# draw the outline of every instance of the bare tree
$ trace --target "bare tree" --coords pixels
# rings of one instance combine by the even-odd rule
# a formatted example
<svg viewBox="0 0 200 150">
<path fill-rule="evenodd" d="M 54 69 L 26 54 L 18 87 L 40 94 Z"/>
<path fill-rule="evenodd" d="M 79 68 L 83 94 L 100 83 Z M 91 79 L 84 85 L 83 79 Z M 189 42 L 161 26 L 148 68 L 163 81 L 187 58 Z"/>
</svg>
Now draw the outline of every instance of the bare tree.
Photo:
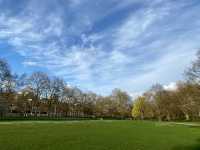
<svg viewBox="0 0 200 150">
<path fill-rule="evenodd" d="M 119 116 L 125 117 L 127 116 L 131 116 L 131 107 L 132 103 L 130 98 L 128 94 L 126 92 L 122 91 L 119 89 L 114 89 L 111 96 L 113 100 L 114 100 L 116 104 L 116 108 L 119 114 Z"/>
<path fill-rule="evenodd" d="M 0 59 L 0 93 L 5 92 L 11 92 L 13 88 L 12 88 L 14 84 L 13 80 L 13 76 L 12 76 L 10 68 L 8 64 L 5 60 Z"/>
<path fill-rule="evenodd" d="M 43 99 L 44 94 L 46 91 L 48 85 L 49 79 L 48 75 L 42 72 L 34 72 L 30 77 L 28 81 L 28 86 L 30 86 L 30 87 L 33 91 L 34 95 L 33 102 L 33 108 L 36 116 L 38 112 L 40 113 L 39 107 L 40 105 L 40 101 L 42 97 Z"/>
<path fill-rule="evenodd" d="M 187 69 L 185 73 L 188 81 L 192 83 L 199 84 L 200 84 L 200 50 L 199 50 L 196 55 L 197 58 L 196 59 L 192 64 L 190 68 Z"/>
<path fill-rule="evenodd" d="M 61 79 L 57 77 L 54 77 L 53 79 L 48 82 L 47 87 L 49 89 L 47 89 L 49 97 L 48 106 L 49 104 L 49 112 L 52 112 L 53 110 L 54 115 L 56 115 L 58 110 L 57 111 L 57 107 L 59 103 L 60 102 L 62 101 L 64 92 L 65 90 L 65 84 L 64 80 Z"/>
</svg>

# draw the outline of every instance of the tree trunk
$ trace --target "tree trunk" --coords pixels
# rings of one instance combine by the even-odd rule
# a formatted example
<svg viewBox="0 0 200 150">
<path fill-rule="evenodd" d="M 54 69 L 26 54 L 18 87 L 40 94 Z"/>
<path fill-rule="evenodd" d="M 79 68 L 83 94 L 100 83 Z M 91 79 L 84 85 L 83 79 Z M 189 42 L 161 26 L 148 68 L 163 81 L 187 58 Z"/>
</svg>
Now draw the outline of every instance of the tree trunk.
<svg viewBox="0 0 200 150">
<path fill-rule="evenodd" d="M 158 120 L 161 121 L 162 121 L 162 117 L 160 116 L 158 116 Z"/>
<path fill-rule="evenodd" d="M 141 120 L 144 120 L 144 114 L 142 112 L 141 116 Z"/>
<path fill-rule="evenodd" d="M 170 121 L 171 119 L 170 114 L 167 114 L 167 121 Z"/>
<path fill-rule="evenodd" d="M 55 104 L 54 109 L 54 116 L 56 116 L 57 112 L 57 106 Z"/>
<path fill-rule="evenodd" d="M 199 110 L 198 117 L 200 117 L 200 112 Z"/>
<path fill-rule="evenodd" d="M 188 113 L 185 113 L 185 118 L 187 121 L 190 120 L 190 117 Z"/>
</svg>

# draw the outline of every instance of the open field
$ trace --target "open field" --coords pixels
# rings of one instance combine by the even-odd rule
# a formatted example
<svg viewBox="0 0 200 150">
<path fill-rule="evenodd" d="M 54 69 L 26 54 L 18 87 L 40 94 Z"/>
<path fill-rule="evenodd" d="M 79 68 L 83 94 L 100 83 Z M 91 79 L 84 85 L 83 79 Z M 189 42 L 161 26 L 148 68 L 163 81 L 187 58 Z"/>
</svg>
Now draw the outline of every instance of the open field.
<svg viewBox="0 0 200 150">
<path fill-rule="evenodd" d="M 22 122 L 16 121 L 12 122 L 0 122 L 0 149 L 3 150 L 200 150 L 200 126 L 191 126 L 183 124 L 165 123 L 151 122 L 129 121 L 20 121 Z"/>
</svg>

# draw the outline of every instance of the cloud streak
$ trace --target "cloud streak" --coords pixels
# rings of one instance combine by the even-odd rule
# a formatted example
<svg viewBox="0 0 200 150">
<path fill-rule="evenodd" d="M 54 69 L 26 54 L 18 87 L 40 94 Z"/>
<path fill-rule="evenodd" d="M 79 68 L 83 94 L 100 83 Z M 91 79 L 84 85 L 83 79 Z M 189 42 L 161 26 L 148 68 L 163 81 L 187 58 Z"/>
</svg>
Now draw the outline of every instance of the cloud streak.
<svg viewBox="0 0 200 150">
<path fill-rule="evenodd" d="M 0 4 L 0 8 L 5 8 L 0 11 L 0 37 L 1 43 L 13 47 L 8 51 L 15 51 L 24 60 L 20 63 L 28 67 L 33 68 L 41 67 L 47 69 L 53 75 L 57 75 L 62 77 L 71 84 L 80 86 L 83 90 L 93 90 L 98 93 L 103 94 L 107 94 L 115 87 L 126 89 L 129 93 L 140 93 L 148 88 L 154 83 L 160 82 L 166 85 L 172 82 L 174 82 L 183 78 L 182 73 L 184 69 L 191 61 L 194 57 L 196 51 L 199 47 L 200 34 L 200 16 L 197 12 L 200 7 L 200 3 L 194 0 L 189 2 L 185 0 L 181 3 L 177 1 L 167 0 L 155 0 L 150 2 L 147 0 L 134 1 L 126 0 L 121 3 L 116 0 L 111 0 L 105 3 L 99 0 L 94 2 L 89 0 L 78 1 L 80 0 L 56 1 L 55 0 L 42 2 L 36 1 L 31 1 L 23 3 L 18 6 L 25 8 L 18 13 L 11 13 L 15 10 L 15 6 L 11 5 L 6 6 L 13 9 L 6 10 L 5 6 L 6 2 L 2 1 Z M 53 6 L 55 11 L 51 11 Z"/>
</svg>

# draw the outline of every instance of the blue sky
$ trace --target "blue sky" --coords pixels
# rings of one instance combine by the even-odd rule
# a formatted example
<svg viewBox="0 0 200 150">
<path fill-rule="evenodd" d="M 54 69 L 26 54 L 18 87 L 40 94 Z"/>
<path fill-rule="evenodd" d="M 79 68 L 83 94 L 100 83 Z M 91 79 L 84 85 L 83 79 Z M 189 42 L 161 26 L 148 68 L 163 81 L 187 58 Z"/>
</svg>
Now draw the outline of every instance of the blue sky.
<svg viewBox="0 0 200 150">
<path fill-rule="evenodd" d="M 69 85 L 77 86 L 84 90 L 90 90 L 105 95 L 110 93 L 113 88 L 120 88 L 127 91 L 132 95 L 138 94 L 150 88 L 152 84 L 159 83 L 166 85 L 171 85 L 175 82 L 184 78 L 183 73 L 186 67 L 188 67 L 194 58 L 196 52 L 200 47 L 200 0 L 125 0 L 121 1 L 117 0 L 15 0 L 0 0 L 0 56 L 8 60 L 15 73 L 30 73 L 34 71 L 44 71 L 53 76 L 55 75 L 64 78 Z"/>
</svg>

